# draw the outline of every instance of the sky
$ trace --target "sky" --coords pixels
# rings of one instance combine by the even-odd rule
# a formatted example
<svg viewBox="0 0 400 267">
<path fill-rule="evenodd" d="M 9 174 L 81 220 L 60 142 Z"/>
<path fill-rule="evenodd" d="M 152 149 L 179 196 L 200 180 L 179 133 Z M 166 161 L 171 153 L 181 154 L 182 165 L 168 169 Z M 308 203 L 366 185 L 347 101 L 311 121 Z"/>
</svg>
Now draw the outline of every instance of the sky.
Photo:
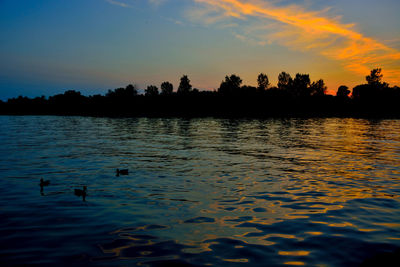
<svg viewBox="0 0 400 267">
<path fill-rule="evenodd" d="M 0 0 L 0 99 L 4 100 L 21 95 L 32 97 L 53 95 L 69 90 L 80 90 L 84 95 L 104 94 L 107 90 L 125 86 L 131 83 L 142 89 L 149 85 L 159 86 L 164 81 L 173 82 L 176 91 L 181 75 L 188 75 L 193 86 L 202 90 L 216 90 L 226 75 L 238 74 L 246 85 L 255 85 L 259 73 L 267 73 L 272 85 L 276 85 L 278 73 L 285 71 L 293 76 L 297 73 L 309 73 L 312 80 L 324 79 L 330 93 L 334 93 L 340 85 L 354 86 L 365 82 L 365 77 L 371 69 L 379 67 L 383 69 L 384 80 L 391 85 L 400 85 L 400 1 L 394 0 L 173 0 Z"/>
</svg>

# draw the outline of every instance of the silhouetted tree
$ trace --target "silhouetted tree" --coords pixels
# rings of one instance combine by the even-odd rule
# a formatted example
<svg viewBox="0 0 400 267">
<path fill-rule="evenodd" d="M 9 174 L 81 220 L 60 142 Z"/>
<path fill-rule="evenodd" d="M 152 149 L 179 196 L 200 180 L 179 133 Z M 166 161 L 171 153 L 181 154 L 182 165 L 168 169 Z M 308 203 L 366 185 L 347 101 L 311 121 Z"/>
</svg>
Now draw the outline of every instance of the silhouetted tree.
<svg viewBox="0 0 400 267">
<path fill-rule="evenodd" d="M 190 93 L 192 89 L 192 84 L 191 86 L 190 81 L 187 75 L 183 75 L 180 80 L 180 83 L 177 92 L 179 94 L 188 94 Z"/>
<path fill-rule="evenodd" d="M 80 98 L 82 96 L 81 93 L 81 92 L 73 90 L 68 90 L 64 92 L 64 96 L 70 98 Z"/>
<path fill-rule="evenodd" d="M 285 72 L 281 72 L 278 76 L 278 83 L 277 85 L 279 89 L 281 89 L 285 90 L 292 85 L 293 81 L 291 75 Z"/>
<path fill-rule="evenodd" d="M 257 90 L 258 89 L 261 92 L 267 90 L 269 86 L 270 85 L 269 80 L 267 75 L 263 73 L 260 73 L 258 76 L 257 80 L 258 86 Z"/>
<path fill-rule="evenodd" d="M 336 96 L 340 98 L 348 98 L 348 97 L 350 93 L 350 91 L 347 86 L 346 86 L 343 85 L 339 87 L 337 91 Z"/>
<path fill-rule="evenodd" d="M 159 93 L 158 88 L 156 86 L 152 85 L 146 87 L 148 88 L 145 91 L 145 95 L 148 96 L 157 96 Z"/>
<path fill-rule="evenodd" d="M 340 86 L 335 97 L 325 95 L 326 87 L 322 79 L 311 83 L 309 74 L 297 74 L 293 80 L 289 74 L 282 72 L 278 77 L 278 87 L 268 87 L 269 83 L 267 75 L 261 73 L 258 77 L 258 87 L 242 85 L 242 79 L 234 74 L 225 77 L 217 91 L 201 91 L 193 89 L 187 76 L 183 76 L 179 87 L 180 97 L 149 97 L 158 95 L 158 88 L 150 84 L 145 91 L 146 96 L 138 96 L 135 86 L 131 85 L 113 90 L 109 90 L 106 95 L 95 95 L 87 97 L 77 91 L 71 90 L 47 98 L 43 97 L 30 98 L 21 96 L 17 98 L 8 99 L 5 103 L 0 101 L 0 114 L 50 114 L 73 115 L 116 116 L 244 116 L 306 116 L 310 115 L 325 116 L 395 116 L 400 117 L 400 88 L 396 86 L 391 87 L 382 80 L 381 69 L 375 69 L 366 77 L 367 83 L 354 87 L 352 99 L 348 99 L 349 89 L 345 86 Z M 171 95 L 174 87 L 168 81 L 161 84 L 162 94 Z M 207 108 L 203 108 L 206 102 Z"/>
<path fill-rule="evenodd" d="M 378 98 L 385 97 L 388 93 L 390 91 L 389 86 L 386 82 L 382 82 L 383 75 L 381 74 L 381 70 L 382 69 L 379 68 L 371 70 L 370 75 L 366 76 L 366 78 L 367 84 L 359 85 L 353 88 L 353 92 L 352 95 L 354 99 L 373 101 L 377 99 Z"/>
<path fill-rule="evenodd" d="M 376 87 L 376 89 L 380 90 L 384 90 L 388 88 L 389 86 L 389 84 L 385 82 L 382 82 L 383 75 L 381 72 L 383 71 L 380 69 L 382 68 L 372 69 L 370 75 L 366 76 L 366 79 L 369 85 Z"/>
<path fill-rule="evenodd" d="M 135 86 L 131 84 L 130 84 L 125 87 L 127 88 L 118 88 L 114 90 L 109 90 L 107 94 L 106 93 L 106 97 L 112 98 L 125 99 L 125 100 L 133 97 L 137 95 L 137 90 Z"/>
<path fill-rule="evenodd" d="M 363 99 L 368 98 L 373 95 L 372 91 L 372 87 L 370 85 L 366 84 L 361 84 L 363 85 L 358 85 L 353 88 L 352 93 L 352 98 L 355 99 Z"/>
<path fill-rule="evenodd" d="M 370 75 L 366 76 L 367 84 L 375 86 L 381 84 L 381 81 L 383 77 L 383 74 L 381 74 L 381 68 L 379 68 L 371 70 Z"/>
<path fill-rule="evenodd" d="M 8 99 L 7 103 L 10 104 L 17 104 L 24 105 L 28 103 L 29 99 L 28 97 L 24 97 L 20 95 L 16 98 L 14 98 Z M 62 95 L 56 95 L 56 96 L 51 97 L 49 97 L 53 99 L 57 96 L 61 96 Z"/>
<path fill-rule="evenodd" d="M 161 85 L 161 94 L 164 95 L 168 95 L 172 94 L 173 90 L 173 85 L 169 82 L 163 82 Z"/>
<path fill-rule="evenodd" d="M 326 94 L 327 87 L 322 79 L 321 79 L 317 81 L 312 83 L 310 87 L 310 94 L 313 96 L 322 96 Z"/>
<path fill-rule="evenodd" d="M 242 79 L 238 76 L 234 74 L 230 75 L 232 76 L 227 76 L 225 77 L 225 81 L 222 81 L 219 89 L 218 90 L 219 93 L 226 95 L 238 94 L 240 91 L 240 87 L 242 83 Z"/>
<path fill-rule="evenodd" d="M 130 84 L 126 86 L 125 91 L 126 89 L 126 94 L 129 96 L 136 96 L 137 94 L 137 90 L 135 86 L 131 84 Z"/>
<path fill-rule="evenodd" d="M 87 98 L 80 93 L 79 91 L 72 90 L 68 90 L 63 93 L 64 94 L 59 94 L 49 97 L 49 102 L 48 100 L 49 105 L 51 105 L 54 110 L 61 110 L 65 112 L 70 114 L 82 111 L 83 107 L 87 104 Z"/>
<path fill-rule="evenodd" d="M 49 100 L 54 103 L 62 104 L 66 104 L 70 105 L 72 103 L 81 103 L 83 102 L 85 98 L 79 91 L 72 90 L 68 90 L 63 93 L 65 94 L 60 94 L 50 97 Z"/>
<path fill-rule="evenodd" d="M 297 97 L 305 97 L 310 96 L 311 93 L 310 88 L 310 82 L 311 84 L 310 78 L 308 74 L 301 74 L 297 73 L 295 77 L 291 86 L 289 86 L 289 90 L 292 96 Z"/>
</svg>

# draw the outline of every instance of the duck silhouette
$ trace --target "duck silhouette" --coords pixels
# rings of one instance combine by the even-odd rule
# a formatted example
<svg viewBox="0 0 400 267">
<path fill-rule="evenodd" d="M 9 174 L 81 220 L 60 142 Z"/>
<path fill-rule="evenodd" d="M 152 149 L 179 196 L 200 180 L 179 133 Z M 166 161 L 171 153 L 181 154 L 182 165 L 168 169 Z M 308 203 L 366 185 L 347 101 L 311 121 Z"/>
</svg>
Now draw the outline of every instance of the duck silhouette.
<svg viewBox="0 0 400 267">
<path fill-rule="evenodd" d="M 43 180 L 43 178 L 40 179 L 40 185 L 39 183 L 41 190 L 39 191 L 43 192 L 43 188 L 44 186 L 48 186 L 50 183 L 50 181 L 48 180 Z"/>
<path fill-rule="evenodd" d="M 79 197 L 83 197 L 82 198 L 84 202 L 87 194 L 87 187 L 85 186 L 83 186 L 83 190 L 81 189 L 74 189 L 74 194 Z"/>
<path fill-rule="evenodd" d="M 116 171 L 116 176 L 123 175 L 128 175 L 129 174 L 129 170 L 127 169 L 120 169 L 122 170 L 118 169 Z"/>
</svg>

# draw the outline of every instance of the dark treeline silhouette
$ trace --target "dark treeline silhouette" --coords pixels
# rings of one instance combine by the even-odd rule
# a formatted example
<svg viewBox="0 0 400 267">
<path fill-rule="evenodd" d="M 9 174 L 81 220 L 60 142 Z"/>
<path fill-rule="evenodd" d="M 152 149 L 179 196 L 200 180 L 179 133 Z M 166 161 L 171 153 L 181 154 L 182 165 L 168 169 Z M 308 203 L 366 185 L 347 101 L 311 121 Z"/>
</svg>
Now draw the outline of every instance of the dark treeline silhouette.
<svg viewBox="0 0 400 267">
<path fill-rule="evenodd" d="M 137 87 L 131 84 L 125 87 L 110 90 L 104 95 L 83 96 L 80 92 L 72 90 L 47 98 L 43 97 L 29 98 L 20 96 L 4 102 L 0 100 L 0 114 L 45 114 L 68 115 L 113 116 L 223 116 L 238 117 L 289 116 L 367 116 L 400 117 L 400 88 L 396 86 L 391 87 L 386 83 L 382 81 L 381 69 L 373 69 L 366 79 L 367 83 L 355 86 L 351 92 L 347 86 L 343 85 L 338 88 L 336 96 L 326 94 L 327 88 L 322 79 L 312 82 L 308 74 L 296 74 L 294 79 L 289 73 L 283 72 L 279 74 L 277 86 L 271 86 L 268 76 L 263 73 L 258 74 L 257 87 L 242 84 L 242 79 L 234 74 L 225 77 L 216 91 L 200 91 L 192 86 L 187 74 L 182 76 L 179 86 L 175 93 L 173 86 L 170 82 L 163 82 L 160 87 L 161 91 L 156 85 L 150 85 L 144 90 L 145 94 L 139 94 Z"/>
</svg>

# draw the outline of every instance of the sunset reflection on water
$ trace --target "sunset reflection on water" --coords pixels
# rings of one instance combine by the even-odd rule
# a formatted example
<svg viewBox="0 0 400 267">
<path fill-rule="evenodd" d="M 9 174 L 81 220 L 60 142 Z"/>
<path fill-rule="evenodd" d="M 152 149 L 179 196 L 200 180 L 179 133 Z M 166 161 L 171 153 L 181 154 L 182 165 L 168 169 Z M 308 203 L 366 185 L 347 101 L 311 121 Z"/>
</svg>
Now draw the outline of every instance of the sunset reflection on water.
<svg viewBox="0 0 400 267">
<path fill-rule="evenodd" d="M 0 183 L 0 203 L 4 214 L 0 225 L 7 244 L 5 260 L 23 263 L 58 262 L 56 255 L 71 263 L 103 265 L 144 264 L 241 265 L 276 266 L 283 265 L 324 265 L 331 266 L 356 265 L 376 254 L 395 251 L 400 245 L 400 198 L 400 121 L 332 118 L 243 120 L 215 119 L 160 119 L 140 118 L 134 119 L 63 117 L 3 117 L 1 119 L 0 132 L 2 136 L 0 170 L 4 178 Z M 88 194 L 85 202 L 73 196 L 73 189 L 87 184 Z M 40 196 L 37 184 L 40 176 L 52 181 Z M 129 168 L 129 175 L 115 177 L 115 168 Z M 35 246 L 44 255 L 42 259 L 29 250 Z M 60 248 L 50 248 L 49 244 L 60 243 Z M 21 239 L 25 240 L 22 246 L 17 242 Z"/>
</svg>

